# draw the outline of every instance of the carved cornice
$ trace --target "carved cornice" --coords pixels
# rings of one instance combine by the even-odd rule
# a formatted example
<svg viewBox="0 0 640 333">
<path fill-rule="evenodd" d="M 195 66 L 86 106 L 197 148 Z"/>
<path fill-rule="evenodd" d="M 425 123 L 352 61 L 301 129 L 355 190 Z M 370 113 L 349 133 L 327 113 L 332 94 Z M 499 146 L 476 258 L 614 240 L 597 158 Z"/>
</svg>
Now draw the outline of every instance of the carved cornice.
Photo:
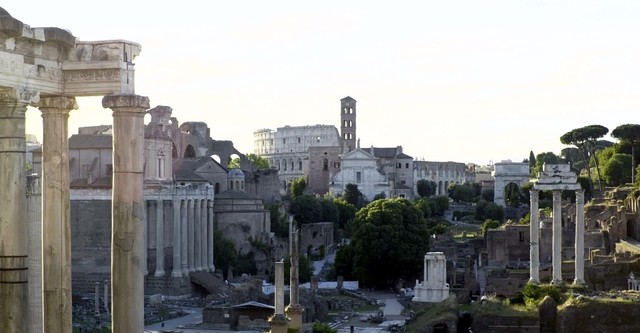
<svg viewBox="0 0 640 333">
<path fill-rule="evenodd" d="M 49 97 L 44 97 L 40 99 L 39 105 L 39 109 L 43 110 L 44 109 L 48 109 L 61 110 L 65 111 L 74 110 L 78 109 L 78 105 L 76 100 L 74 97 L 60 96 L 47 96 Z"/>
</svg>

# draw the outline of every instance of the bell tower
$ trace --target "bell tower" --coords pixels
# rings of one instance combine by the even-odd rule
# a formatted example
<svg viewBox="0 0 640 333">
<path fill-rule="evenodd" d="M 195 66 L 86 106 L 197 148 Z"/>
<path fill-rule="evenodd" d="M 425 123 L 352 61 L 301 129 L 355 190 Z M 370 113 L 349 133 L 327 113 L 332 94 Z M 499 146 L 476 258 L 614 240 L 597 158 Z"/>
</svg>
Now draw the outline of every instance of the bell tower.
<svg viewBox="0 0 640 333">
<path fill-rule="evenodd" d="M 356 148 L 356 103 L 357 101 L 349 96 L 341 99 L 341 137 L 342 145 L 344 152 L 349 152 Z"/>
</svg>

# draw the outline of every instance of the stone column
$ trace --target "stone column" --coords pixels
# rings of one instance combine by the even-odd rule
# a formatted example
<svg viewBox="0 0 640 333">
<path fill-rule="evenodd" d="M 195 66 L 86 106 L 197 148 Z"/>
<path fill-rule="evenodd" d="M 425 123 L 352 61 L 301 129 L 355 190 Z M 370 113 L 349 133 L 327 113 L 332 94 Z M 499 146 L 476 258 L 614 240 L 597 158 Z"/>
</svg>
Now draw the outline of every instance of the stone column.
<svg viewBox="0 0 640 333">
<path fill-rule="evenodd" d="M 102 100 L 103 107 L 113 109 L 113 158 L 112 203 L 111 285 L 112 291 L 112 329 L 113 333 L 144 332 L 144 266 L 142 262 L 145 244 L 143 231 L 144 217 L 143 182 L 144 150 L 144 124 L 143 119 L 145 112 L 149 107 L 149 98 L 137 95 L 107 95 Z"/>
<path fill-rule="evenodd" d="M 27 321 L 28 309 L 28 245 L 26 199 L 25 150 L 25 114 L 28 102 L 23 100 L 15 89 L 1 89 L 0 95 L 0 226 L 0 332 L 15 333 L 22 333 L 28 325 Z"/>
<path fill-rule="evenodd" d="M 574 284 L 585 284 L 584 275 L 584 190 L 580 189 L 581 190 L 576 190 L 576 217 L 575 240 L 575 275 Z"/>
<path fill-rule="evenodd" d="M 200 199 L 194 199 L 194 243 L 193 241 L 194 248 L 194 267 L 195 271 L 202 271 L 201 258 L 201 245 L 202 247 L 200 235 L 201 231 L 201 218 Z"/>
<path fill-rule="evenodd" d="M 289 328 L 301 331 L 302 327 L 302 318 L 303 308 L 299 302 L 299 266 L 298 239 L 298 230 L 293 230 L 290 234 L 290 278 L 290 303 L 286 310 L 287 317 L 290 319 Z"/>
<path fill-rule="evenodd" d="M 553 235 L 552 244 L 552 264 L 553 268 L 552 277 L 552 284 L 558 285 L 562 283 L 562 224 L 561 217 L 562 219 L 561 206 L 561 190 L 553 190 L 553 227 L 552 231 Z"/>
<path fill-rule="evenodd" d="M 109 280 L 105 280 L 104 283 L 104 296 L 103 300 L 104 304 L 104 308 L 108 314 L 110 310 L 109 305 Z"/>
<path fill-rule="evenodd" d="M 143 238 L 144 242 L 143 247 L 144 248 L 143 253 L 143 258 L 142 262 L 143 268 L 143 276 L 147 276 L 149 274 L 148 269 L 148 258 L 149 236 L 149 201 L 143 201 L 143 210 L 144 214 L 143 225 Z"/>
<path fill-rule="evenodd" d="M 204 198 L 201 202 L 201 225 L 200 240 L 201 238 L 200 244 L 201 262 L 202 270 L 208 271 L 207 252 L 208 247 L 207 236 L 208 219 L 207 208 L 207 202 Z"/>
<path fill-rule="evenodd" d="M 27 196 L 28 218 L 28 251 L 29 264 L 28 271 L 28 276 L 29 302 L 28 333 L 44 333 L 43 323 L 42 278 L 42 209 L 41 188 L 40 175 L 35 174 L 27 175 Z"/>
<path fill-rule="evenodd" d="M 164 268 L 164 203 L 161 199 L 156 201 L 156 268 L 154 276 L 157 277 L 161 277 L 165 275 Z"/>
<path fill-rule="evenodd" d="M 208 200 L 208 225 L 207 236 L 208 240 L 207 247 L 207 251 L 208 265 L 209 271 L 213 272 L 215 271 L 214 258 L 214 231 L 213 208 L 213 200 Z"/>
<path fill-rule="evenodd" d="M 275 263 L 275 292 L 274 299 L 275 311 L 274 315 L 270 317 L 268 321 L 271 327 L 271 333 L 286 333 L 288 328 L 288 319 L 284 313 L 284 261 L 280 261 Z"/>
<path fill-rule="evenodd" d="M 70 110 L 78 108 L 75 98 L 69 97 L 45 97 L 40 100 L 39 108 L 42 112 L 43 122 L 42 169 L 42 265 L 43 277 L 42 281 L 43 303 L 43 326 L 45 332 L 72 332 L 71 268 L 71 249 L 69 177 L 68 139 L 68 119 Z"/>
<path fill-rule="evenodd" d="M 195 272 L 194 259 L 195 259 L 194 254 L 194 231 L 195 233 L 194 226 L 194 200 L 190 199 L 192 200 L 188 200 L 188 272 Z"/>
<path fill-rule="evenodd" d="M 428 279 L 428 258 L 426 254 L 425 255 L 423 259 L 423 270 L 424 270 L 423 274 L 424 278 L 423 279 L 422 286 L 426 287 L 426 282 Z"/>
<path fill-rule="evenodd" d="M 180 207 L 181 205 L 181 214 L 180 218 L 181 230 L 180 236 L 181 240 L 181 258 L 180 267 L 184 276 L 188 276 L 189 272 L 188 249 L 188 221 L 187 217 L 188 213 L 188 209 L 187 200 L 181 200 Z"/>
<path fill-rule="evenodd" d="M 172 236 L 173 244 L 173 264 L 171 276 L 176 278 L 182 277 L 181 260 L 181 231 L 181 201 L 174 199 L 172 203 L 173 203 L 173 221 L 172 219 L 173 227 L 173 238 Z"/>
<path fill-rule="evenodd" d="M 529 283 L 539 283 L 539 268 L 540 264 L 539 257 L 539 207 L 539 190 L 535 189 L 531 189 L 530 192 L 530 276 Z"/>
</svg>

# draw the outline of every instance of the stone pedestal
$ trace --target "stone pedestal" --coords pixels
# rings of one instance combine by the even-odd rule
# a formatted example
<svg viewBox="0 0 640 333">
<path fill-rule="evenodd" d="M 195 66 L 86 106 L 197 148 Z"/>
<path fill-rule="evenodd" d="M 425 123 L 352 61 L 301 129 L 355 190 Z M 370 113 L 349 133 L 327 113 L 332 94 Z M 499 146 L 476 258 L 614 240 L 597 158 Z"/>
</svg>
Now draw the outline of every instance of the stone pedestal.
<svg viewBox="0 0 640 333">
<path fill-rule="evenodd" d="M 424 280 L 420 285 L 417 280 L 414 290 L 414 296 L 412 301 L 417 302 L 441 302 L 449 297 L 449 286 L 446 282 L 446 260 L 445 255 L 441 252 L 428 252 L 424 258 L 425 273 Z"/>
<path fill-rule="evenodd" d="M 71 332 L 72 328 L 71 269 L 71 241 L 70 218 L 69 177 L 68 139 L 68 123 L 69 111 L 78 108 L 75 98 L 67 97 L 47 97 L 41 99 L 39 108 L 42 112 L 43 122 L 42 169 L 42 252 L 42 268 L 43 308 L 44 332 Z"/>
<path fill-rule="evenodd" d="M 0 332 L 15 333 L 22 333 L 27 326 L 28 302 L 28 258 L 26 192 L 25 159 L 25 114 L 28 103 L 24 101 L 15 89 L 0 89 L 0 169 L 0 233 Z"/>
<path fill-rule="evenodd" d="M 288 324 L 289 320 L 288 319 L 284 314 L 279 314 L 281 315 L 275 315 L 269 318 L 268 322 L 271 328 L 270 332 L 273 333 L 287 333 L 288 331 Z"/>
<path fill-rule="evenodd" d="M 144 269 L 143 260 L 145 243 L 143 231 L 144 215 L 143 184 L 144 123 L 143 118 L 149 106 L 149 98 L 137 95 L 107 95 L 102 100 L 103 107 L 113 109 L 113 178 L 112 201 L 111 285 L 112 291 L 112 332 L 117 333 L 144 332 Z"/>
</svg>

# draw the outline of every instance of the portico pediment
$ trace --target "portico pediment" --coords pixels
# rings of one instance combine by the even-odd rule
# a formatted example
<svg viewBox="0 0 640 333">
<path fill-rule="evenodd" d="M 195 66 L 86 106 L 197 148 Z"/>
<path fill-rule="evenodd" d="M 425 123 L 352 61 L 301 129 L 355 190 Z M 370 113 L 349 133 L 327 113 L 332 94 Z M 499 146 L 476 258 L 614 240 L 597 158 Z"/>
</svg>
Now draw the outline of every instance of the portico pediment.
<svg viewBox="0 0 640 333">
<path fill-rule="evenodd" d="M 113 94 L 134 94 L 134 67 L 133 60 L 140 52 L 140 44 L 123 40 L 89 41 L 80 41 L 68 31 L 60 28 L 33 28 L 12 17 L 0 7 L 0 86 L 13 88 L 19 91 L 28 90 L 37 92 L 41 95 L 98 96 Z"/>
</svg>

